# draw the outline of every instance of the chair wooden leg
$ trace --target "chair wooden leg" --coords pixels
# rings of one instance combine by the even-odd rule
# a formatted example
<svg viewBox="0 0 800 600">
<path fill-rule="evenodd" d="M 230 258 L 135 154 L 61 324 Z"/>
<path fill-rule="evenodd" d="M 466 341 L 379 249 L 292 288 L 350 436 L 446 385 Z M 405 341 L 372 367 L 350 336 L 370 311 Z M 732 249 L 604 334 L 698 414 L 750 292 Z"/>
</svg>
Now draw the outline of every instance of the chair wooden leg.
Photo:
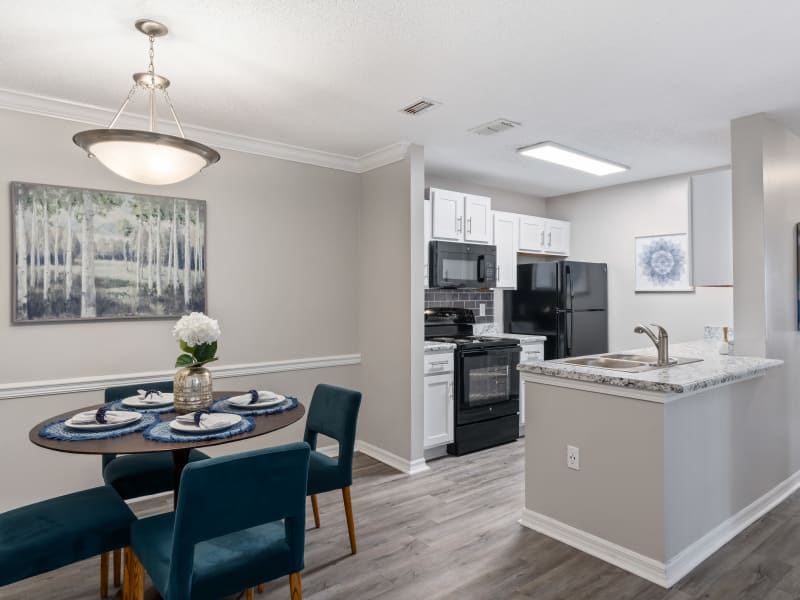
<svg viewBox="0 0 800 600">
<path fill-rule="evenodd" d="M 302 593 L 301 576 L 299 572 L 289 574 L 290 590 L 290 600 L 302 600 Z"/>
<path fill-rule="evenodd" d="M 265 589 L 265 584 L 261 583 L 262 584 L 258 584 L 257 589 L 258 593 L 263 593 Z"/>
<path fill-rule="evenodd" d="M 311 496 L 311 501 L 314 519 L 316 528 L 320 528 L 320 520 L 318 502 L 317 495 L 313 494 Z"/>
<path fill-rule="evenodd" d="M 100 557 L 100 594 L 101 598 L 108 598 L 108 585 L 109 553 L 102 553 Z"/>
<path fill-rule="evenodd" d="M 113 582 L 115 587 L 119 587 L 121 580 L 121 548 L 113 549 Z"/>
<path fill-rule="evenodd" d="M 124 556 L 123 595 L 123 600 L 144 600 L 144 569 L 135 553 L 129 547 L 125 549 Z"/>
<path fill-rule="evenodd" d="M 246 600 L 254 600 L 254 588 L 248 588 L 246 591 Z"/>
<path fill-rule="evenodd" d="M 341 489 L 342 491 L 347 522 L 352 555 L 353 554 L 357 553 L 357 548 L 355 532 L 355 528 L 353 514 L 350 491 L 350 486 Z"/>
</svg>

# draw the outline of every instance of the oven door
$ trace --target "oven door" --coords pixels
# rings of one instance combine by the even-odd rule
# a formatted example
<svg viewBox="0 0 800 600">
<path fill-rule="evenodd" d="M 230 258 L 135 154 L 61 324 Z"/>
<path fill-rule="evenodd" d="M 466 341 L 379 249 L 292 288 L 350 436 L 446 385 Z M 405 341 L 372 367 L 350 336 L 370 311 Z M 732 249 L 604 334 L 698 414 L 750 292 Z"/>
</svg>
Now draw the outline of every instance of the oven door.
<svg viewBox="0 0 800 600">
<path fill-rule="evenodd" d="M 519 413 L 519 375 L 517 368 L 519 361 L 520 347 L 507 348 L 492 348 L 477 350 L 468 350 L 461 352 L 457 369 L 456 412 L 456 424 L 461 425 Z"/>
<path fill-rule="evenodd" d="M 469 244 L 432 241 L 430 251 L 430 288 L 490 288 L 496 286 L 496 247 L 492 245 Z"/>
</svg>

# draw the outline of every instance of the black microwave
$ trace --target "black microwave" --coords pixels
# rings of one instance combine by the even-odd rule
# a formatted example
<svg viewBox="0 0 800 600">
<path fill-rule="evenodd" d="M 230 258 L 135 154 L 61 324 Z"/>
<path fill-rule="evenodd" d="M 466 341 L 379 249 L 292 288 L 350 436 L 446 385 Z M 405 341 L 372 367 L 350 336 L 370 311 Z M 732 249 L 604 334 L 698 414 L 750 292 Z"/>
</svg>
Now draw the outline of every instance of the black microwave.
<svg viewBox="0 0 800 600">
<path fill-rule="evenodd" d="M 437 241 L 431 241 L 429 257 L 429 288 L 492 288 L 496 286 L 496 245 L 476 244 Z"/>
</svg>

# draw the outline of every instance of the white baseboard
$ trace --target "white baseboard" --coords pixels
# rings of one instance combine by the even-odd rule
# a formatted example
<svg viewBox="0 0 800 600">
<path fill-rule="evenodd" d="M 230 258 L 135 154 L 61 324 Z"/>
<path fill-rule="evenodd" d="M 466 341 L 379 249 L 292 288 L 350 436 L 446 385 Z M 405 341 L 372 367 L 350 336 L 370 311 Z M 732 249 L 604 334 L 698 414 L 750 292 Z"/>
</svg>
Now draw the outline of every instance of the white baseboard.
<svg viewBox="0 0 800 600">
<path fill-rule="evenodd" d="M 634 551 L 526 508 L 518 522 L 522 525 L 557 540 L 663 587 L 668 587 L 664 563 L 646 556 Z"/>
<path fill-rule="evenodd" d="M 724 545 L 800 488 L 800 470 L 763 495 L 752 503 L 721 523 L 666 562 L 659 561 L 529 509 L 523 509 L 519 524 L 539 532 L 632 573 L 665 588 L 671 587 Z"/>
<path fill-rule="evenodd" d="M 356 445 L 356 450 L 361 452 L 397 470 L 410 475 L 413 475 L 427 471 L 431 468 L 426 464 L 424 459 L 418 459 L 410 461 L 379 447 L 362 440 L 357 440 Z"/>
<path fill-rule="evenodd" d="M 7 399 L 94 391 L 116 386 L 148 383 L 172 379 L 175 373 L 175 369 L 168 370 L 134 373 L 115 374 L 65 379 L 28 381 L 0 384 L 0 400 Z M 272 373 L 355 365 L 361 362 L 361 354 L 350 354 L 321 357 L 315 357 L 255 363 L 224 365 L 210 368 L 215 379 L 259 375 Z"/>
<path fill-rule="evenodd" d="M 667 582 L 669 586 L 673 585 L 681 579 L 730 540 L 781 503 L 800 487 L 800 471 L 798 471 L 753 502 L 723 522 L 666 562 Z"/>
<path fill-rule="evenodd" d="M 430 470 L 424 459 L 418 459 L 413 461 L 409 461 L 374 445 L 368 443 L 361 440 L 356 440 L 355 447 L 355 451 L 359 451 L 397 470 L 410 475 L 414 475 L 420 473 Z M 339 448 L 338 443 L 325 446 L 317 447 L 317 451 L 328 456 L 333 458 L 338 456 Z"/>
</svg>

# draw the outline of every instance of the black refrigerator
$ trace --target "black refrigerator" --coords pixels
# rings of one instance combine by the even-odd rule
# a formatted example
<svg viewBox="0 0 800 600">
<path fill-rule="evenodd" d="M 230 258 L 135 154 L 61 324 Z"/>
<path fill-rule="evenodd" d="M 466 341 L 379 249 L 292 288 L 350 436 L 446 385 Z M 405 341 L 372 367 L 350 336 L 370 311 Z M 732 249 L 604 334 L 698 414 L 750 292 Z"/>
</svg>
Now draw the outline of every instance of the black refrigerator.
<svg viewBox="0 0 800 600">
<path fill-rule="evenodd" d="M 504 292 L 503 318 L 506 332 L 548 336 L 545 345 L 545 360 L 608 352 L 607 279 L 607 265 L 603 263 L 592 263 L 568 261 L 557 261 L 517 265 L 517 290 Z"/>
</svg>

